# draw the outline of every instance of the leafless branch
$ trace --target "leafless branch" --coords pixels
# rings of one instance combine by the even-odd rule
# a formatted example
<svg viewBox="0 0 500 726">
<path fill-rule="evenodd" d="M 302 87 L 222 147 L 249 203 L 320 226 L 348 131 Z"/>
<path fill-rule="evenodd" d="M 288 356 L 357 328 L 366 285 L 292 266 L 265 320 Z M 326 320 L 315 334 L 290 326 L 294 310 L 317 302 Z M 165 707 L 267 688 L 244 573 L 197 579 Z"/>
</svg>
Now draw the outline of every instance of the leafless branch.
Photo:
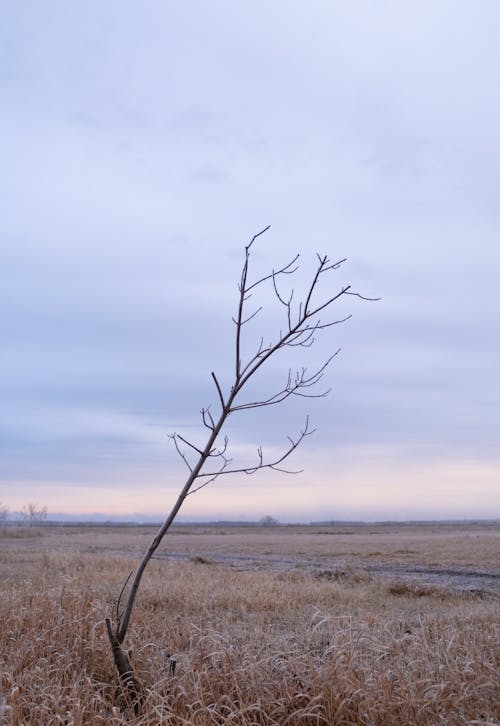
<svg viewBox="0 0 500 726">
<path fill-rule="evenodd" d="M 215 383 L 219 397 L 222 409 L 224 409 L 225 404 L 223 394 L 220 385 L 216 376 L 214 372 L 212 372 L 211 375 Z"/>
<path fill-rule="evenodd" d="M 191 489 L 189 492 L 190 495 L 195 493 L 204 488 L 215 481 L 219 476 L 225 473 L 227 467 L 231 463 L 231 459 L 221 456 L 222 462 L 220 469 L 216 472 L 214 472 L 210 475 L 202 475 L 210 477 L 206 481 Z"/>
<path fill-rule="evenodd" d="M 169 435 L 170 440 L 174 442 L 173 443 L 179 456 L 183 460 L 187 467 L 190 472 L 193 471 L 192 467 L 188 460 L 186 456 L 179 445 L 178 441 L 180 437 L 178 434 L 174 433 Z M 186 443 L 188 442 L 183 442 Z"/>
<path fill-rule="evenodd" d="M 232 460 L 228 454 L 228 437 L 224 436 L 222 445 L 218 443 L 229 416 L 237 412 L 276 405 L 294 396 L 317 398 L 325 397 L 329 391 L 318 388 L 327 368 L 338 353 L 340 348 L 310 374 L 305 366 L 289 373 L 285 384 L 280 390 L 260 399 L 240 402 L 241 395 L 247 383 L 254 378 L 269 359 L 286 348 L 311 347 L 320 332 L 349 320 L 351 316 L 322 320 L 319 315 L 344 296 L 352 296 L 364 300 L 377 300 L 352 291 L 351 285 L 345 285 L 321 298 L 319 291 L 319 283 L 326 273 L 339 269 L 346 259 L 331 263 L 326 255 L 317 255 L 317 265 L 303 296 L 296 301 L 294 288 L 287 294 L 282 293 L 282 278 L 288 278 L 298 270 L 298 254 L 291 261 L 254 281 L 249 283 L 250 252 L 255 241 L 268 230 L 269 226 L 255 234 L 245 249 L 238 293 L 237 313 L 233 320 L 235 324 L 234 377 L 228 386 L 222 385 L 215 373 L 211 373 L 222 410 L 214 418 L 209 407 L 201 409 L 202 423 L 208 431 L 206 443 L 200 447 L 177 433 L 170 435 L 177 453 L 190 471 L 178 495 L 174 505 L 148 548 L 134 573 L 130 573 L 117 598 L 114 629 L 106 617 L 106 627 L 115 663 L 121 679 L 137 701 L 139 689 L 130 662 L 122 646 L 127 633 L 135 601 L 144 571 L 163 538 L 175 519 L 187 496 L 198 491 L 222 476 L 243 474 L 250 475 L 262 470 L 271 470 L 291 474 L 300 472 L 282 465 L 293 454 L 304 439 L 315 432 L 309 428 L 309 416 L 303 428 L 295 438 L 288 436 L 288 445 L 279 456 L 267 460 L 260 445 L 257 449 L 257 459 L 254 465 L 232 466 Z M 278 303 L 284 310 L 286 321 L 274 340 L 265 345 L 263 336 L 252 354 L 242 361 L 242 337 L 248 323 L 260 313 L 263 308 L 259 307 L 248 313 L 249 300 L 261 286 L 270 282 Z M 130 582 L 128 597 L 122 613 L 120 609 L 122 597 Z M 208 461 L 215 462 L 215 469 L 205 470 Z"/>
<path fill-rule="evenodd" d="M 370 297 L 364 296 L 359 293 L 350 291 L 351 292 L 346 292 L 347 295 L 354 296 L 360 299 L 365 301 L 376 302 L 381 300 L 383 298 L 379 297 L 374 298 Z"/>
<path fill-rule="evenodd" d="M 242 271 L 239 287 L 240 295 L 236 323 L 237 327 L 236 338 L 236 377 L 238 377 L 240 373 L 240 368 L 241 362 L 240 357 L 241 335 L 243 312 L 243 308 L 248 292 L 246 285 L 250 250 L 256 239 L 266 232 L 271 227 L 269 225 L 255 235 L 253 237 L 250 242 L 245 248 L 245 259 Z"/>
<path fill-rule="evenodd" d="M 226 459 L 222 468 L 217 471 L 199 473 L 198 478 L 208 477 L 209 481 L 192 490 L 191 493 L 200 489 L 216 479 L 222 475 L 242 473 L 249 475 L 253 474 L 262 469 L 271 469 L 285 473 L 292 474 L 300 473 L 304 470 L 290 470 L 277 467 L 288 458 L 297 448 L 304 439 L 314 433 L 316 429 L 309 429 L 309 417 L 307 417 L 305 426 L 300 432 L 297 438 L 293 440 L 289 435 L 287 438 L 290 443 L 289 447 L 276 459 L 265 464 L 261 445 L 257 449 L 258 462 L 253 466 L 240 467 L 231 469 L 226 469 L 231 460 Z"/>
<path fill-rule="evenodd" d="M 285 300 L 281 295 L 278 290 L 276 278 L 277 274 L 274 270 L 272 274 L 272 279 L 274 291 L 277 298 L 290 312 L 291 303 L 293 298 L 293 290 L 291 291 L 289 299 Z"/>
<path fill-rule="evenodd" d="M 215 422 L 211 413 L 209 407 L 201 409 L 201 414 L 204 425 L 210 430 L 214 431 L 215 427 Z M 225 407 L 223 405 L 223 410 Z"/>
<path fill-rule="evenodd" d="M 255 311 L 246 318 L 240 322 L 242 326 L 246 324 L 257 316 L 262 309 L 262 306 Z"/>
<path fill-rule="evenodd" d="M 222 449 L 217 448 L 215 447 L 209 452 L 209 456 L 212 457 L 220 457 L 224 455 L 226 451 L 228 446 L 229 440 L 227 436 L 225 436 L 223 445 Z"/>
<path fill-rule="evenodd" d="M 277 270 L 273 270 L 271 273 L 260 278 L 246 288 L 245 292 L 247 293 L 251 290 L 259 286 L 268 280 L 273 279 L 280 275 L 289 275 L 293 274 L 298 270 L 298 266 L 292 267 L 296 263 L 300 256 L 298 253 L 288 264 Z"/>
<path fill-rule="evenodd" d="M 179 434 L 174 434 L 175 437 L 191 448 L 197 453 L 202 456 L 202 450 L 197 447 L 192 443 Z"/>
<path fill-rule="evenodd" d="M 119 626 L 121 619 L 122 614 L 120 610 L 120 606 L 122 597 L 130 579 L 133 574 L 134 570 L 131 570 L 128 575 L 122 587 L 116 602 L 116 620 Z"/>
</svg>

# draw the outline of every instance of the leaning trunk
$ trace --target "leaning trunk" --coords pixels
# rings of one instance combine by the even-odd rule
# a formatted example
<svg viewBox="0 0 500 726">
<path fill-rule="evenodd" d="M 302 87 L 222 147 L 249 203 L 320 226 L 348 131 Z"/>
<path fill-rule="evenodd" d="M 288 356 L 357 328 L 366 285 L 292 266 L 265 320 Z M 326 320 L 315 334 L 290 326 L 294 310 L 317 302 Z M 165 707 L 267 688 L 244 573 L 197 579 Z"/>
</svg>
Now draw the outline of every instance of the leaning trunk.
<svg viewBox="0 0 500 726">
<path fill-rule="evenodd" d="M 118 672 L 120 683 L 127 701 L 133 708 L 136 715 L 139 713 L 141 704 L 144 696 L 142 685 L 136 677 L 128 655 L 121 646 L 116 636 L 113 632 L 110 620 L 106 618 L 106 626 L 116 668 Z"/>
</svg>

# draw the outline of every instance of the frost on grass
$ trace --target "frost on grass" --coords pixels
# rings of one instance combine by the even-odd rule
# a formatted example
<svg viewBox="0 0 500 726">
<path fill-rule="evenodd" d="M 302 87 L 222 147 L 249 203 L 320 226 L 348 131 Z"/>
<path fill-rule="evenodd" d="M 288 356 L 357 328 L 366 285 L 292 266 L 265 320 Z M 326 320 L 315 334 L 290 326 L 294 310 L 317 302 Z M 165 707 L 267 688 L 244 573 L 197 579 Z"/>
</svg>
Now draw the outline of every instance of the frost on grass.
<svg viewBox="0 0 500 726">
<path fill-rule="evenodd" d="M 14 724 L 194 724 L 364 724 L 497 723 L 500 718 L 498 687 L 500 671 L 498 597 L 483 598 L 442 590 L 403 588 L 346 570 L 318 575 L 304 571 L 276 572 L 239 572 L 215 563 L 154 561 L 154 575 L 145 579 L 140 611 L 131 633 L 132 659 L 142 682 L 149 688 L 142 716 L 135 717 L 120 698 L 101 621 L 114 596 L 113 586 L 130 570 L 130 560 L 122 555 L 111 560 L 92 555 L 29 552 L 21 562 L 14 551 L 2 558 L 3 589 L 0 611 L 2 679 L 5 713 Z"/>
</svg>

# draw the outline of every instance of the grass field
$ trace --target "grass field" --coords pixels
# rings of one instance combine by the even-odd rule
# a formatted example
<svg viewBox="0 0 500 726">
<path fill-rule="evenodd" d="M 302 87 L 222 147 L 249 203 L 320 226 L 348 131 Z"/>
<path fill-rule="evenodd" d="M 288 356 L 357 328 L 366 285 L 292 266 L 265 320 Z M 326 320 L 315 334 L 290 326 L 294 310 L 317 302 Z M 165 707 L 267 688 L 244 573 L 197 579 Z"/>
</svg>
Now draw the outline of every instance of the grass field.
<svg viewBox="0 0 500 726">
<path fill-rule="evenodd" d="M 145 527 L 48 527 L 38 530 L 7 528 L 0 535 L 0 569 L 2 588 L 0 611 L 1 663 L 4 723 L 21 724 L 361 724 L 382 726 L 420 724 L 498 724 L 500 720 L 500 525 L 361 525 L 346 527 L 179 527 L 166 537 L 161 552 L 147 571 L 134 613 L 128 642 L 138 674 L 149 692 L 141 714 L 137 717 L 127 711 L 118 691 L 103 620 L 114 611 L 114 598 L 155 531 Z"/>
</svg>

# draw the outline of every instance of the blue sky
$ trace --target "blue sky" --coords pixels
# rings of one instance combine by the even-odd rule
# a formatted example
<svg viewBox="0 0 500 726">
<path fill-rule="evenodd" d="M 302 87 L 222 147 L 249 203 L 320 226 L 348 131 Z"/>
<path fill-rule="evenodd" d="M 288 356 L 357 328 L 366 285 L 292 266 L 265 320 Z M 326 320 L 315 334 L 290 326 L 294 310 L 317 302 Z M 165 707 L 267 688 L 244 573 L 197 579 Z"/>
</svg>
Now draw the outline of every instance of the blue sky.
<svg viewBox="0 0 500 726">
<path fill-rule="evenodd" d="M 284 520 L 367 518 L 500 517 L 499 370 L 500 88 L 499 5 L 494 1 L 350 2 L 188 2 L 7 2 L 0 10 L 0 115 L 2 126 L 0 192 L 0 337 L 0 499 L 13 510 L 35 500 L 54 512 L 160 516 L 170 507 L 186 475 L 167 437 L 174 430 L 202 441 L 199 408 L 218 401 L 209 374 L 214 369 L 227 387 L 231 382 L 235 304 L 244 244 L 262 227 L 273 225 L 255 248 L 256 275 L 302 253 L 296 292 L 314 268 L 316 252 L 348 260 L 331 281 L 383 299 L 376 304 L 349 299 L 350 323 L 327 330 L 306 359 L 311 366 L 343 347 L 325 377 L 333 392 L 324 401 L 290 401 L 280 409 L 235 417 L 230 432 L 234 454 L 253 461 L 258 444 L 272 454 L 300 429 L 307 412 L 318 429 L 290 462 L 305 472 L 291 477 L 263 472 L 255 477 L 229 477 L 189 498 L 183 516 L 253 518 L 269 513 Z M 298 359 L 277 361 L 257 383 L 267 393 Z M 259 323 L 266 332 L 281 324 L 269 298 Z"/>
</svg>

